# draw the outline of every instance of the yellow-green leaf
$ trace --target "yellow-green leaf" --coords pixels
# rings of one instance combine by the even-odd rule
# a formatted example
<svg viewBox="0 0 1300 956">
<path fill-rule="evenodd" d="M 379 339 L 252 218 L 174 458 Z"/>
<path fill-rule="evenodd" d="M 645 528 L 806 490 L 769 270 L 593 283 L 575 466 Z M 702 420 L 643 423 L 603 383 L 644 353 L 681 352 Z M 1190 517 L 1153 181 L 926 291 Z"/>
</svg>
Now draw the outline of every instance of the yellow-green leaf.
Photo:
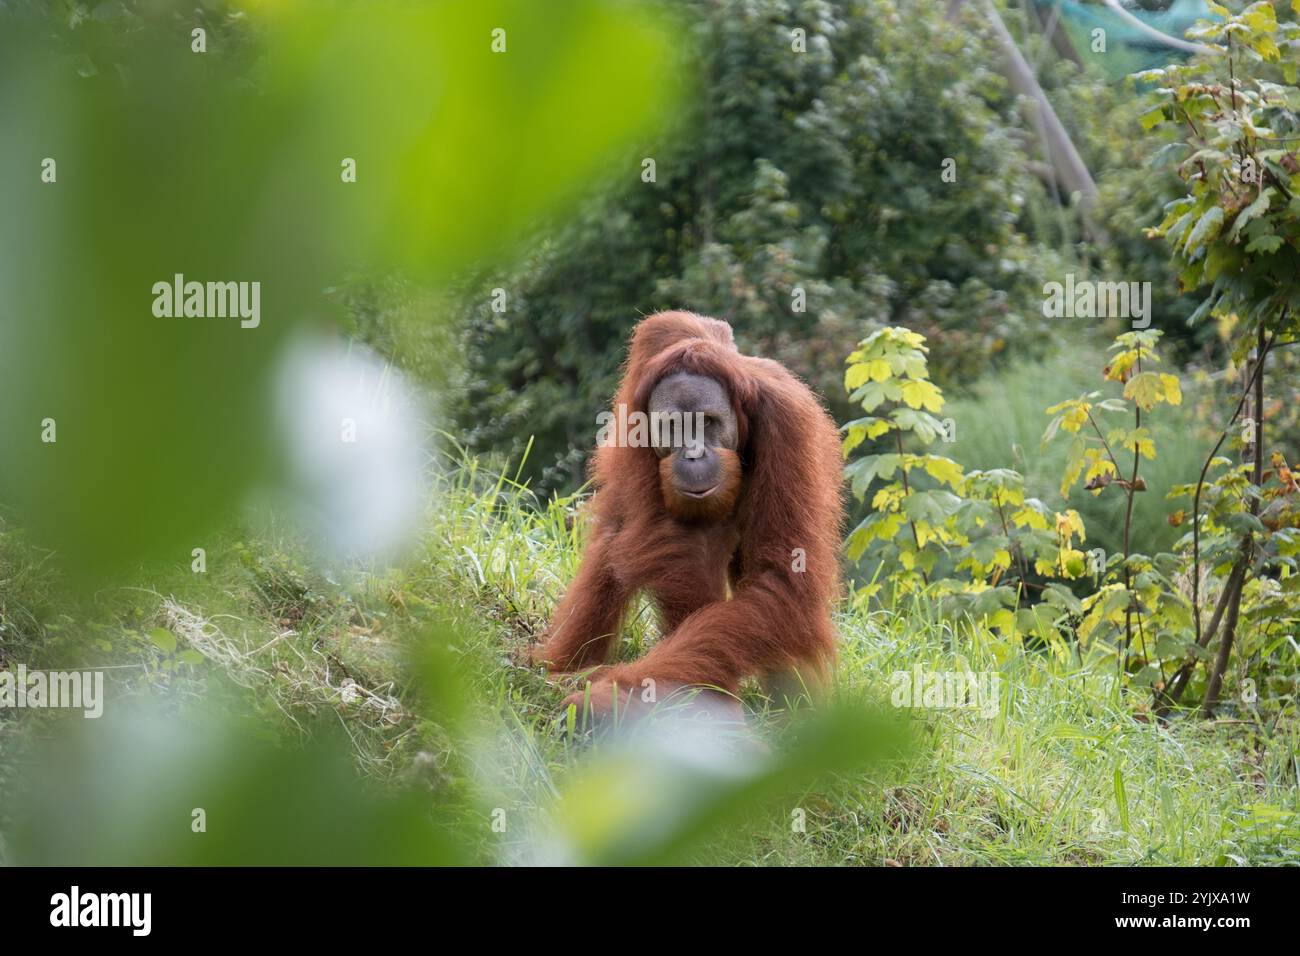
<svg viewBox="0 0 1300 956">
<path fill-rule="evenodd" d="M 902 384 L 902 396 L 905 403 L 912 408 L 924 408 L 928 411 L 937 412 L 942 409 L 944 402 L 942 395 L 938 388 L 929 381 L 921 380 L 913 380 Z"/>
</svg>

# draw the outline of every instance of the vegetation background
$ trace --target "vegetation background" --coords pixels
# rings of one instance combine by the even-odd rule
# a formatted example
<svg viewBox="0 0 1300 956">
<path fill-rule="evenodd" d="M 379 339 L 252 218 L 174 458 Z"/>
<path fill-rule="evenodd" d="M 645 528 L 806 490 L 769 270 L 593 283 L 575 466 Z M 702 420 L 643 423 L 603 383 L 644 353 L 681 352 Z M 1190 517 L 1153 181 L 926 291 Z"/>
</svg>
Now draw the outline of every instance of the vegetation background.
<svg viewBox="0 0 1300 956">
<path fill-rule="evenodd" d="M 381 216 L 311 201 L 263 208 L 359 241 L 313 246 L 300 270 L 275 250 L 284 237 L 223 219 L 219 192 L 198 207 L 227 230 L 190 254 L 211 265 L 223 235 L 293 280 L 294 306 L 325 318 L 334 341 L 400 369 L 417 411 L 423 490 L 401 555 L 337 559 L 264 488 L 287 463 L 254 475 L 226 465 L 279 439 L 255 423 L 249 445 L 229 437 L 205 393 L 166 423 L 193 439 L 169 454 L 153 438 L 111 450 L 94 535 L 68 520 L 9 420 L 0 492 L 0 668 L 106 668 L 113 704 L 103 722 L 0 709 L 0 859 L 16 862 L 665 862 L 764 864 L 1268 864 L 1300 862 L 1297 600 L 1285 547 L 1258 574 L 1282 589 L 1265 623 L 1244 627 L 1215 719 L 1182 709 L 1156 719 L 1147 656 L 1128 667 L 1119 637 L 1088 643 L 1076 631 L 1108 574 L 1020 574 L 1025 589 L 1056 576 L 1067 613 L 1048 628 L 1009 626 L 969 602 L 959 614 L 924 588 L 874 587 L 900 568 L 892 551 L 845 563 L 854 589 L 837 613 L 843 653 L 834 704 L 820 715 L 782 714 L 752 688 L 744 698 L 754 731 L 703 761 L 650 739 L 616 742 L 557 732 L 554 710 L 566 692 L 511 659 L 542 627 L 580 554 L 586 462 L 637 317 L 679 307 L 729 320 L 743 351 L 779 359 L 812 385 L 840 423 L 862 414 L 845 383 L 845 359 L 863 339 L 890 328 L 920 333 L 956 439 L 935 447 L 970 471 L 1014 470 L 1046 521 L 1074 511 L 1087 531 L 1085 550 L 1184 554 L 1186 543 L 1165 494 L 1195 480 L 1243 385 L 1237 313 L 1207 316 L 1175 253 L 1151 230 L 1189 189 L 1169 151 L 1180 131 L 1147 122 L 1158 81 L 1123 79 L 1129 69 L 1052 34 L 1053 3 L 921 4 L 879 0 L 679 0 L 624 28 L 621 4 L 587 3 L 553 22 L 535 8 L 510 43 L 543 38 L 581 65 L 571 84 L 530 105 L 447 42 L 466 104 L 430 142 L 464 154 L 441 169 L 457 186 L 432 195 L 419 165 L 393 166 Z M 365 122 L 367 98 L 392 94 L 365 60 L 322 93 L 303 50 L 299 72 L 264 68 L 259 37 L 341 26 L 286 3 L 283 23 L 251 4 L 104 3 L 0 3 L 0 17 L 58 40 L 47 66 L 110 87 L 150 38 L 185 45 L 195 24 L 207 29 L 214 87 L 254 91 L 251 142 L 282 150 L 276 119 L 323 116 L 302 138 L 325 143 L 337 129 L 388 135 L 401 117 Z M 1144 495 L 1061 488 L 1070 450 L 1043 440 L 1048 407 L 1100 387 L 1121 321 L 1045 317 L 1044 284 L 1064 277 L 1150 283 L 1163 368 L 1182 379 L 1183 401 L 1162 406 L 1146 424 L 1158 455 L 1143 465 Z M 994 715 L 948 710 L 878 714 L 893 673 L 927 669 L 998 674 L 1004 690 Z M 529 5 L 445 3 L 405 27 L 380 7 L 344 24 L 395 61 L 451 22 L 486 49 L 491 28 Z M 997 11 L 1098 185 L 1095 198 L 1059 186 L 1038 137 L 1041 116 L 1010 83 L 989 8 Z M 1268 448 L 1297 460 L 1296 359 L 1283 348 L 1271 355 Z M 1288 92 L 1272 132 L 1295 137 L 1300 34 L 1280 27 L 1281 49 L 1250 67 Z M 15 317 L 31 303 L 15 258 L 0 331 L 15 394 L 37 390 Z M 190 344 L 169 353 L 126 331 L 109 355 L 129 364 L 186 353 L 161 382 L 183 391 L 211 358 Z M 80 207 L 51 237 L 84 227 L 88 257 L 111 245 L 117 209 Z M 618 651 L 634 657 L 656 636 L 652 613 L 640 609 Z M 194 471 L 233 477 L 211 496 L 175 493 Z M 218 357 L 258 383 L 270 358 L 235 350 Z M 148 419 L 159 397 L 144 386 L 114 420 Z M 555 75 L 555 60 L 527 53 L 517 82 Z M 129 178 L 122 194 L 169 196 L 167 168 L 157 184 Z M 652 77 L 617 70 L 631 50 L 651 51 Z M 392 80 L 418 112 L 428 75 Z M 229 828 L 218 842 L 192 826 L 198 807 Z M 567 114 L 590 115 L 565 148 L 555 125 Z M 264 418 L 269 385 L 229 417 Z M 0 251 L 31 244 L 28 221 L 3 233 Z M 992 565 L 965 584 L 967 598 L 1001 582 Z M 1071 13 L 1120 29 L 1098 6 L 1066 3 Z M 27 130 L 15 97 L 0 94 L 0 116 Z M 219 166 L 193 154 L 170 156 L 181 171 Z M 204 101 L 198 116 L 231 118 L 231 103 Z M 317 108 L 353 82 L 340 115 Z M 866 495 L 847 529 L 881 509 Z M 526 197 L 527 213 L 505 211 L 504 194 Z M 160 54 L 155 79 L 185 70 Z M 12 208 L 53 216 L 19 193 Z M 203 574 L 190 561 L 193 541 L 204 542 Z M 1187 639 L 1161 657 L 1177 662 L 1190 653 Z M 83 501 L 76 483 L 59 482 L 57 494 Z M 79 335 L 92 326 L 68 319 L 59 333 Z M 1186 575 L 1166 590 L 1185 605 Z M 1295 249 L 1294 216 L 1277 231 Z M 392 223 L 410 247 L 379 236 Z M 1032 608 L 1021 589 L 1009 609 Z"/>
</svg>

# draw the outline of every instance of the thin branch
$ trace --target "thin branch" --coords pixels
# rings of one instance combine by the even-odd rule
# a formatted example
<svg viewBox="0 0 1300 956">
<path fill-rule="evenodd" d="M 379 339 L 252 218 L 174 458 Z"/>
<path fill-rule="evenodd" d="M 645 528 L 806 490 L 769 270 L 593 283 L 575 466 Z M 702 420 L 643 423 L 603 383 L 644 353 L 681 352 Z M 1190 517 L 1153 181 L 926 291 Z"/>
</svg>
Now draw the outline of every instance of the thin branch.
<svg viewBox="0 0 1300 956">
<path fill-rule="evenodd" d="M 1231 571 L 1217 602 L 1208 627 L 1196 641 L 1196 645 L 1202 648 L 1206 647 L 1216 634 L 1226 609 L 1232 601 L 1244 578 L 1248 561 L 1248 552 L 1243 548 Z M 1161 702 L 1156 711 L 1157 716 L 1163 716 L 1178 703 L 1198 659 L 1194 653 L 1188 653 L 1184 662 L 1164 691 Z"/>
<path fill-rule="evenodd" d="M 1095 431 L 1096 431 L 1109 458 L 1114 467 L 1117 479 L 1122 474 L 1122 470 L 1108 442 L 1102 433 L 1090 410 L 1086 414 Z"/>
<path fill-rule="evenodd" d="M 1129 603 L 1126 607 L 1125 620 L 1125 653 L 1131 648 L 1132 636 L 1132 609 L 1134 601 L 1131 592 L 1131 570 L 1129 566 L 1132 518 L 1140 460 L 1140 437 L 1136 434 L 1141 428 L 1141 405 L 1134 400 L 1135 424 L 1132 473 L 1128 486 L 1124 488 L 1126 495 L 1126 509 L 1123 533 L 1124 569 L 1124 584 Z M 1137 376 L 1142 375 L 1142 348 L 1139 340 L 1135 365 Z"/>
<path fill-rule="evenodd" d="M 1208 719 L 1214 714 L 1235 635 L 1244 583 L 1244 576 L 1231 606 L 1224 633 L 1208 682 L 1203 707 L 1203 716 Z M 1256 361 L 1256 372 L 1254 378 L 1254 431 L 1253 435 L 1254 457 L 1253 479 L 1256 489 L 1263 485 L 1263 456 L 1264 440 L 1263 427 L 1264 373 L 1266 354 L 1265 326 L 1261 320 L 1257 334 Z M 1260 502 L 1259 496 L 1252 496 L 1249 509 L 1252 516 L 1258 516 Z M 1253 548 L 1253 536 L 1249 531 L 1246 536 L 1248 552 Z"/>
<path fill-rule="evenodd" d="M 1263 366 L 1263 359 L 1271 349 L 1278 333 L 1276 329 L 1265 343 L 1259 361 L 1253 365 L 1236 408 L 1203 465 L 1194 494 L 1192 519 L 1193 549 L 1192 587 L 1193 591 L 1193 613 L 1197 643 L 1201 644 L 1201 611 L 1199 597 L 1200 569 L 1200 538 L 1199 509 L 1202 491 L 1209 468 L 1235 422 L 1240 415 L 1247 399 Z M 1285 324 L 1287 312 L 1284 308 L 1279 328 Z"/>
</svg>

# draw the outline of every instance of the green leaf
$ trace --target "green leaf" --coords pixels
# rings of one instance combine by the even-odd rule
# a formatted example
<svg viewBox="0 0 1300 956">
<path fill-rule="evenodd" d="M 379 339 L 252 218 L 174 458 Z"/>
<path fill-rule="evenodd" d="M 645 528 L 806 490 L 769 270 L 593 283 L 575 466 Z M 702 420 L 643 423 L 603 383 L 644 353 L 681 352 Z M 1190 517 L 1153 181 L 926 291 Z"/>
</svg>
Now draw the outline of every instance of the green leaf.
<svg viewBox="0 0 1300 956">
<path fill-rule="evenodd" d="M 1267 234 L 1256 237 L 1246 247 L 1247 253 L 1256 253 L 1271 254 L 1281 247 L 1284 241 L 1282 237 L 1274 234 Z"/>
<path fill-rule="evenodd" d="M 909 518 L 916 521 L 925 521 L 933 525 L 940 525 L 957 510 L 962 500 L 950 492 L 939 490 L 913 492 L 904 500 L 904 511 Z"/>
<path fill-rule="evenodd" d="M 1277 30 L 1277 22 L 1275 10 L 1267 0 L 1258 0 L 1245 9 L 1241 15 L 1242 20 L 1254 31 L 1258 33 L 1271 33 Z"/>
<path fill-rule="evenodd" d="M 913 409 L 923 408 L 932 412 L 937 412 L 942 409 L 944 402 L 942 395 L 938 388 L 928 381 L 924 380 L 909 380 L 902 385 L 902 399 Z"/>
<path fill-rule="evenodd" d="M 866 455 L 845 467 L 845 475 L 851 482 L 852 491 L 856 497 L 861 498 L 873 480 L 878 478 L 888 479 L 895 473 L 900 461 L 899 454 Z"/>
<path fill-rule="evenodd" d="M 1121 827 L 1125 832 L 1129 832 L 1129 807 L 1123 775 L 1121 768 L 1117 765 L 1114 770 L 1113 779 L 1114 791 Z"/>
<path fill-rule="evenodd" d="M 851 391 L 870 381 L 882 382 L 890 377 L 890 363 L 883 359 L 872 359 L 851 365 L 845 375 L 845 389 Z"/>
<path fill-rule="evenodd" d="M 1191 232 L 1184 246 L 1184 252 L 1189 256 L 1206 243 L 1212 240 L 1220 233 L 1224 220 L 1224 212 L 1222 208 L 1216 205 L 1207 210 L 1200 218 Z"/>
<path fill-rule="evenodd" d="M 1052 419 L 1044 433 L 1041 440 L 1041 445 L 1046 446 L 1057 433 L 1063 420 L 1064 415 L 1058 415 Z"/>
<path fill-rule="evenodd" d="M 1081 602 L 1069 589 L 1058 583 L 1053 582 L 1046 585 L 1043 593 L 1044 601 L 1049 604 L 1076 615 L 1082 614 L 1083 610 Z"/>
<path fill-rule="evenodd" d="M 1099 741 L 1103 738 L 1098 734 L 1063 722 L 1055 724 L 1036 738 L 1036 743 L 1048 739 L 1070 739 Z"/>
<path fill-rule="evenodd" d="M 851 394 L 850 401 L 860 403 L 864 410 L 870 412 L 886 401 L 897 401 L 901 396 L 901 386 L 895 381 L 877 382 L 873 381 L 864 384 Z"/>
<path fill-rule="evenodd" d="M 1228 235 L 1229 239 L 1235 241 L 1241 230 L 1252 220 L 1268 211 L 1272 196 L 1276 193 L 1272 187 L 1266 187 L 1254 201 L 1239 212 L 1234 219 Z"/>
<path fill-rule="evenodd" d="M 174 634 L 169 630 L 165 628 L 156 628 L 149 632 L 147 636 L 150 641 L 165 653 L 170 654 L 175 651 L 177 644 L 177 640 Z"/>
<path fill-rule="evenodd" d="M 891 412 L 891 417 L 900 429 L 912 431 L 923 442 L 927 444 L 932 443 L 938 435 L 945 430 L 944 424 L 938 419 L 926 412 L 917 409 L 905 407 L 898 407 Z"/>
<path fill-rule="evenodd" d="M 936 479 L 949 485 L 955 489 L 959 488 L 964 476 L 964 472 L 958 463 L 950 459 L 940 456 L 928 455 L 923 459 L 923 466 L 926 472 Z"/>
<path fill-rule="evenodd" d="M 1258 517 L 1247 512 L 1240 512 L 1226 516 L 1223 520 L 1223 524 L 1234 531 L 1241 534 L 1249 533 L 1266 534 L 1266 528 Z"/>
</svg>

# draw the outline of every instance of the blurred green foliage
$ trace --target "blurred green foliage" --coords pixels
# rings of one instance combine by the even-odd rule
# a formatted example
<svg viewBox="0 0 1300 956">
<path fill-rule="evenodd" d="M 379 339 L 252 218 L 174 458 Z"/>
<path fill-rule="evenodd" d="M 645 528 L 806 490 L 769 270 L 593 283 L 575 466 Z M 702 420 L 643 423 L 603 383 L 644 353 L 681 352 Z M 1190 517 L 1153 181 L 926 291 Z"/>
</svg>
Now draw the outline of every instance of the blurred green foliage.
<svg viewBox="0 0 1300 956">
<path fill-rule="evenodd" d="M 520 802 L 520 794 L 492 779 L 485 769 L 515 748 L 551 747 L 556 725 L 548 718 L 535 728 L 503 727 L 468 692 L 475 678 L 455 662 L 469 636 L 439 629 L 423 634 L 407 695 L 430 722 L 417 733 L 447 741 L 438 759 L 424 751 L 393 781 L 360 776 L 354 771 L 356 717 L 335 697 L 340 725 L 329 712 L 299 715 L 299 740 L 286 740 L 275 722 L 249 716 L 248 702 L 218 662 L 199 655 L 206 686 L 197 703 L 187 692 L 195 679 L 178 673 L 139 696 L 113 698 L 97 721 L 52 714 L 38 746 L 5 761 L 14 779 L 3 787 L 7 862 L 23 865 L 451 865 L 513 863 L 653 865 L 695 858 L 706 848 L 717 852 L 773 813 L 786 813 L 810 790 L 847 774 L 866 781 L 886 763 L 908 757 L 914 738 L 907 720 L 866 704 L 862 694 L 846 695 L 836 707 L 792 719 L 783 740 L 771 747 L 749 726 L 729 729 L 659 717 L 612 736 L 578 737 L 564 745 L 581 762 L 540 806 Z"/>
<path fill-rule="evenodd" d="M 501 260 L 529 223 L 585 186 L 605 168 L 609 152 L 662 119 L 677 91 L 672 34 L 644 8 L 582 0 L 553 8 L 517 0 L 434 4 L 292 2 L 192 8 L 171 2 L 81 4 L 48 9 L 0 7 L 0 124 L 6 132 L 0 175 L 0 497 L 42 543 L 82 573 L 110 571 L 146 556 L 185 560 L 204 532 L 227 518 L 253 484 L 273 473 L 270 397 L 275 360 L 294 327 L 331 312 L 322 290 L 348 270 L 402 270 L 434 285 L 474 263 Z M 261 324 L 241 329 L 238 319 L 154 317 L 152 285 L 180 273 L 188 280 L 260 282 Z M 211 29 L 204 53 L 192 50 L 191 28 Z M 341 180 L 344 157 L 357 160 L 356 183 Z M 41 178 L 46 158 L 56 161 L 54 182 Z M 496 28 L 505 29 L 504 53 L 492 50 Z"/>
<path fill-rule="evenodd" d="M 358 778 L 349 764 L 345 733 L 336 726 L 316 725 L 311 741 L 301 748 L 276 746 L 263 731 L 217 712 L 178 715 L 167 708 L 138 703 L 113 706 L 100 721 L 77 721 L 42 747 L 39 757 L 26 764 L 10 843 L 15 863 L 34 865 L 445 865 L 469 862 L 466 842 L 448 829 L 448 814 L 430 816 L 427 800 L 414 790 L 385 791 Z"/>
<path fill-rule="evenodd" d="M 828 782 L 828 771 L 879 785 L 881 764 L 907 757 L 913 744 L 912 729 L 899 714 L 845 702 L 816 715 L 802 714 L 785 732 L 779 752 L 773 753 L 747 727 L 730 732 L 686 719 L 650 721 L 613 746 L 594 754 L 567 783 L 542 829 L 535 862 L 576 862 L 595 865 L 668 865 L 709 861 L 700 854 L 706 847 L 716 853 L 726 841 L 744 833 L 747 825 L 771 815 L 799 814 L 800 795 Z"/>
</svg>

